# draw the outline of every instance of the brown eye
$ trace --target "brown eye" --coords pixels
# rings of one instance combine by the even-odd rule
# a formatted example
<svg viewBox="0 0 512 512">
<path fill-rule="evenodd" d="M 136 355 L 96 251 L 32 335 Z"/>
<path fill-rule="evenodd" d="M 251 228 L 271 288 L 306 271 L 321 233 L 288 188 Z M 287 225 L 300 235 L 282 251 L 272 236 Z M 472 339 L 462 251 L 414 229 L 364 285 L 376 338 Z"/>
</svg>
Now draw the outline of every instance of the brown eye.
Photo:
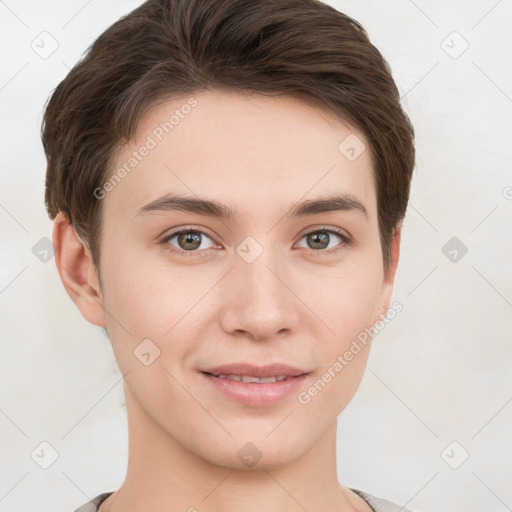
<svg viewBox="0 0 512 512">
<path fill-rule="evenodd" d="M 350 236 L 340 231 L 332 229 L 321 229 L 306 234 L 301 238 L 306 240 L 306 246 L 301 246 L 312 250 L 321 254 L 325 253 L 330 254 L 335 252 L 350 244 L 351 240 Z"/>
<path fill-rule="evenodd" d="M 176 231 L 164 238 L 161 243 L 165 245 L 170 252 L 177 253 L 183 255 L 199 255 L 207 249 L 213 247 L 213 241 L 207 234 L 199 230 L 187 229 L 181 229 L 183 230 Z M 209 240 L 211 245 L 207 245 Z M 174 238 L 176 240 L 173 244 Z"/>
<path fill-rule="evenodd" d="M 308 244 L 312 249 L 323 249 L 327 248 L 330 240 L 330 235 L 326 232 L 314 232 L 316 233 L 311 233 L 306 236 Z"/>
<path fill-rule="evenodd" d="M 180 247 L 185 250 L 194 250 L 200 247 L 201 243 L 201 236 L 202 236 L 199 232 L 195 232 L 189 231 L 191 232 L 182 232 L 177 235 L 177 240 Z"/>
</svg>

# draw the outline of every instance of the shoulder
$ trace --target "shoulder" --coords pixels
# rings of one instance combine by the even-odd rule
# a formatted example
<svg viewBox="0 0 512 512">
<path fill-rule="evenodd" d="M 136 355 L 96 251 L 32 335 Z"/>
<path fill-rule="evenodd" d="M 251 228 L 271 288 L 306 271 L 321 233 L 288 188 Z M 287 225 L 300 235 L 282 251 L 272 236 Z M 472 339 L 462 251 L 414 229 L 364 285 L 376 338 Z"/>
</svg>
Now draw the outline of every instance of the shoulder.
<svg viewBox="0 0 512 512">
<path fill-rule="evenodd" d="M 375 512 L 413 512 L 403 507 L 387 500 L 353 488 L 349 489 L 366 501 Z M 96 512 L 103 501 L 114 492 L 106 492 L 100 494 L 74 511 L 75 512 Z"/>
<path fill-rule="evenodd" d="M 362 491 L 355 489 L 351 488 L 349 489 L 366 501 L 375 512 L 414 512 L 399 505 L 385 499 L 377 497 Z"/>
<path fill-rule="evenodd" d="M 103 501 L 105 501 L 107 497 L 111 495 L 114 491 L 102 493 L 97 496 L 74 511 L 75 512 L 96 512 Z"/>
</svg>

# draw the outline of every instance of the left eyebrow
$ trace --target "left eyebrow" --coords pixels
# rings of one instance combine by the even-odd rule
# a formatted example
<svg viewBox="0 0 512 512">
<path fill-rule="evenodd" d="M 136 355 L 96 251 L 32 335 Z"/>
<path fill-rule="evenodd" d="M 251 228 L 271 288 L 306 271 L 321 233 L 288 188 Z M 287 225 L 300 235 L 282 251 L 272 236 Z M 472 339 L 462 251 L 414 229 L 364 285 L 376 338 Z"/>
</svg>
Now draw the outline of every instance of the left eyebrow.
<svg viewBox="0 0 512 512">
<path fill-rule="evenodd" d="M 366 208 L 358 199 L 347 193 L 339 195 L 331 196 L 314 200 L 308 200 L 292 205 L 289 211 L 287 212 L 286 217 L 291 217 L 295 216 L 300 217 L 336 211 L 351 211 L 362 214 L 367 221 L 368 217 L 368 213 Z"/>
<path fill-rule="evenodd" d="M 233 220 L 237 214 L 236 210 L 219 202 L 191 196 L 181 195 L 174 193 L 169 193 L 146 204 L 137 212 L 136 216 L 169 211 L 179 211 L 223 219 Z M 284 217 L 302 217 L 324 213 L 338 211 L 351 211 L 362 214 L 365 219 L 368 219 L 368 212 L 364 205 L 356 198 L 350 194 L 345 193 L 316 199 L 311 199 L 292 204 L 287 211 Z"/>
</svg>

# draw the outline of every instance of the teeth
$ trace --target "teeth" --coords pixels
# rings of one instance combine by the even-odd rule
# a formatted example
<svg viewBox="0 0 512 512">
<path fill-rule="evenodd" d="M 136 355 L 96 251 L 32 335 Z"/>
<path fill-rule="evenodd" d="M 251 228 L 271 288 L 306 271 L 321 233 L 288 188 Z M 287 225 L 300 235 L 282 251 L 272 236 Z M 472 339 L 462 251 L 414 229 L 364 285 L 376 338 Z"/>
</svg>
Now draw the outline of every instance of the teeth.
<svg viewBox="0 0 512 512">
<path fill-rule="evenodd" d="M 247 383 L 259 383 L 260 381 L 260 379 L 255 377 L 246 376 L 242 376 L 241 379 L 242 382 Z M 272 382 L 272 379 L 267 379 L 264 381 L 268 382 Z"/>
<path fill-rule="evenodd" d="M 271 383 L 284 381 L 288 377 L 284 376 L 276 376 L 264 378 L 260 378 L 249 376 L 230 375 L 226 375 L 220 374 L 222 375 L 217 375 L 218 378 L 239 381 L 246 383 Z"/>
</svg>

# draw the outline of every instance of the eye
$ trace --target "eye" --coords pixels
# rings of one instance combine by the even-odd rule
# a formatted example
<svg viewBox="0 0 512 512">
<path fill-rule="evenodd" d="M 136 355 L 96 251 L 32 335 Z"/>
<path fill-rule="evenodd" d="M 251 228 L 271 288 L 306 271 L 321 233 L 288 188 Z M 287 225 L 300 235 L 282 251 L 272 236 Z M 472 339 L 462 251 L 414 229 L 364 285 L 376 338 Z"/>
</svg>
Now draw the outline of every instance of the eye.
<svg viewBox="0 0 512 512">
<path fill-rule="evenodd" d="M 318 252 L 330 254 L 335 253 L 351 243 L 351 237 L 340 230 L 323 228 L 318 230 L 312 231 L 303 236 L 301 240 L 305 238 L 309 249 L 313 249 L 314 252 Z M 338 243 L 336 244 L 336 238 L 338 239 Z M 334 245 L 330 244 L 334 241 Z"/>
<path fill-rule="evenodd" d="M 212 239 L 208 234 L 201 230 L 189 228 L 184 228 L 173 232 L 166 236 L 161 242 L 169 252 L 185 256 L 199 256 L 206 250 L 213 248 L 215 244 Z M 351 237 L 340 230 L 329 228 L 322 228 L 305 234 L 300 240 L 306 239 L 307 248 L 312 249 L 315 255 L 326 254 L 332 254 L 351 244 Z M 336 245 L 336 239 L 339 239 Z M 211 245 L 208 245 L 208 239 Z M 175 239 L 175 243 L 171 243 Z"/>
<path fill-rule="evenodd" d="M 170 234 L 160 242 L 165 245 L 167 250 L 171 252 L 186 256 L 194 256 L 200 253 L 199 249 L 205 250 L 211 248 L 204 240 L 207 239 L 213 242 L 211 238 L 204 232 L 200 230 L 187 228 L 176 231 Z M 175 238 L 177 246 L 170 242 Z"/>
</svg>

